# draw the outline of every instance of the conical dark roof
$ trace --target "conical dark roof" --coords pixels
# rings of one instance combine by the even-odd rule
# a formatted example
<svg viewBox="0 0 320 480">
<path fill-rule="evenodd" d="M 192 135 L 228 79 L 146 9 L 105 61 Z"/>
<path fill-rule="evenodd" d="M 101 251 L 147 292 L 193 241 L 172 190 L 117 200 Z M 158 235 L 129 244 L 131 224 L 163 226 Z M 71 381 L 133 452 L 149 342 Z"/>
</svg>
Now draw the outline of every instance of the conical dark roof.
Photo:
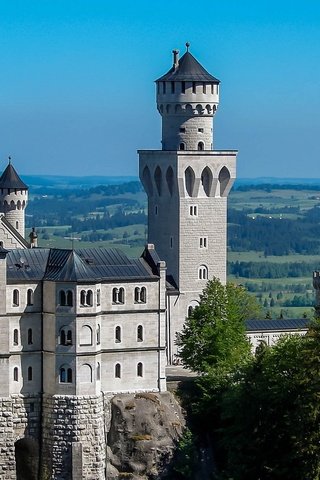
<svg viewBox="0 0 320 480">
<path fill-rule="evenodd" d="M 218 84 L 221 82 L 216 78 L 208 73 L 188 50 L 179 60 L 178 65 L 176 68 L 174 66 L 163 76 L 156 80 L 156 82 L 163 81 L 195 81 L 208 82 Z"/>
<path fill-rule="evenodd" d="M 17 189 L 24 190 L 28 190 L 28 186 L 21 180 L 11 163 L 10 162 L 2 174 L 0 178 L 0 188 Z"/>
</svg>

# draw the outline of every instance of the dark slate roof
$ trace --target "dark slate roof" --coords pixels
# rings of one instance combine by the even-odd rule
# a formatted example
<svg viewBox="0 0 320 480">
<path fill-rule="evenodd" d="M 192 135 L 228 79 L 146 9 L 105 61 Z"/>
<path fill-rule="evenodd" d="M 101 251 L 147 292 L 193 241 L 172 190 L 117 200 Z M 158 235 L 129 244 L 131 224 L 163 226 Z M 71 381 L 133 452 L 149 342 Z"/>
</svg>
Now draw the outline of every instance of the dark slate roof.
<svg viewBox="0 0 320 480">
<path fill-rule="evenodd" d="M 253 331 L 282 330 L 289 330 L 287 331 L 298 329 L 307 329 L 310 322 L 310 319 L 301 318 L 299 319 L 279 319 L 271 320 L 273 319 L 253 320 L 248 320 L 245 322 L 246 326 L 246 331 L 248 332 Z"/>
<path fill-rule="evenodd" d="M 74 250 L 33 248 L 35 249 L 18 249 L 10 251 L 7 256 L 7 272 L 8 280 L 14 281 L 31 280 L 44 280 L 69 282 L 95 282 L 107 280 L 117 280 L 124 281 L 133 280 L 152 279 L 157 277 L 153 272 L 148 263 L 142 258 L 135 259 L 129 258 L 122 252 L 117 249 L 94 248 Z"/>
<path fill-rule="evenodd" d="M 156 82 L 163 81 L 195 81 L 208 82 L 218 84 L 221 82 L 216 78 L 208 73 L 188 50 L 179 60 L 177 68 L 173 67 L 163 76 L 156 80 Z"/>
<path fill-rule="evenodd" d="M 32 280 L 37 281 L 42 280 L 44 276 L 50 251 L 49 249 L 24 249 L 15 249 L 8 252 L 7 259 L 7 277 L 9 281 L 21 281 L 25 280 L 32 281 Z"/>
<path fill-rule="evenodd" d="M 24 190 L 28 190 L 28 186 L 21 180 L 11 163 L 10 162 L 2 174 L 0 178 L 0 188 L 10 188 Z"/>
</svg>

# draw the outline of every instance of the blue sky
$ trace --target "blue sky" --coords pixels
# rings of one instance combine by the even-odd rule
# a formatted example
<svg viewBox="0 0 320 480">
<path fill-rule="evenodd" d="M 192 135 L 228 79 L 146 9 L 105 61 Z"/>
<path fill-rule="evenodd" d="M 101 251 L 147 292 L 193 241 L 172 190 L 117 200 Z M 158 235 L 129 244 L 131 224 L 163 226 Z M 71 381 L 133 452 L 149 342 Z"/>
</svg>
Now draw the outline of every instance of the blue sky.
<svg viewBox="0 0 320 480">
<path fill-rule="evenodd" d="M 171 67 L 171 50 L 178 47 L 183 54 L 185 41 L 191 42 L 191 51 L 209 72 L 221 80 L 220 104 L 215 120 L 215 149 L 239 149 L 238 177 L 274 176 L 279 177 L 320 177 L 319 147 L 320 121 L 320 0 L 308 0 L 304 2 L 282 0 L 168 1 L 137 0 L 133 1 L 83 0 L 0 0 L 0 27 L 1 31 L 0 54 L 0 169 L 5 168 L 7 155 L 11 155 L 15 166 L 21 174 L 110 175 L 138 175 L 137 149 L 160 148 L 161 130 L 160 117 L 156 110 L 153 81 Z"/>
</svg>

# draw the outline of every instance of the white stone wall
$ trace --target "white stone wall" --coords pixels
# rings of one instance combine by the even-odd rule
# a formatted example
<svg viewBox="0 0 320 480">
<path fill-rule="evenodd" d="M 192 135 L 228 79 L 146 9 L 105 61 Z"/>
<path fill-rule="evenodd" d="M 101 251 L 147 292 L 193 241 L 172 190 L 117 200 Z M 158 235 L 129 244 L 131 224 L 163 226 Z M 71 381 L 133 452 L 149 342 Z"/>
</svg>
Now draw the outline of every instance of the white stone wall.
<svg viewBox="0 0 320 480">
<path fill-rule="evenodd" d="M 252 348 L 253 354 L 256 349 L 260 344 L 262 342 L 266 343 L 266 345 L 271 346 L 275 345 L 281 337 L 288 335 L 304 335 L 307 333 L 307 329 L 303 329 L 299 330 L 294 330 L 290 331 L 286 330 L 283 331 L 279 330 L 275 331 L 271 331 L 247 332 L 247 337 L 249 340 Z"/>
</svg>

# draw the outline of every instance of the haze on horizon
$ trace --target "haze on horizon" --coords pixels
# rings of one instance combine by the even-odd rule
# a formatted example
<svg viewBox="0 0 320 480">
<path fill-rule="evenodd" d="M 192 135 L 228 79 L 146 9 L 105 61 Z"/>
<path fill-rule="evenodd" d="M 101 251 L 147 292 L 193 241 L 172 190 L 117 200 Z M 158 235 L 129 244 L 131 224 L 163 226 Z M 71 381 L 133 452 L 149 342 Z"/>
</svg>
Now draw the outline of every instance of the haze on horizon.
<svg viewBox="0 0 320 480">
<path fill-rule="evenodd" d="M 154 80 L 171 68 L 173 48 L 178 48 L 182 56 L 186 40 L 191 43 L 190 51 L 209 72 L 221 80 L 220 104 L 214 123 L 216 149 L 239 149 L 238 177 L 320 177 L 319 160 L 320 94 L 320 2 L 313 0 L 307 2 L 264 0 L 258 2 L 246 0 L 213 1 L 197 4 L 193 1 L 165 0 L 159 4 L 145 0 L 112 2 L 101 0 L 9 0 L 0 0 L 1 60 L 0 171 L 6 166 L 8 154 L 12 156 L 14 165 L 21 175 L 98 175 L 105 176 L 138 175 L 137 149 L 159 149 L 161 133 L 160 116 L 156 110 Z"/>
</svg>

